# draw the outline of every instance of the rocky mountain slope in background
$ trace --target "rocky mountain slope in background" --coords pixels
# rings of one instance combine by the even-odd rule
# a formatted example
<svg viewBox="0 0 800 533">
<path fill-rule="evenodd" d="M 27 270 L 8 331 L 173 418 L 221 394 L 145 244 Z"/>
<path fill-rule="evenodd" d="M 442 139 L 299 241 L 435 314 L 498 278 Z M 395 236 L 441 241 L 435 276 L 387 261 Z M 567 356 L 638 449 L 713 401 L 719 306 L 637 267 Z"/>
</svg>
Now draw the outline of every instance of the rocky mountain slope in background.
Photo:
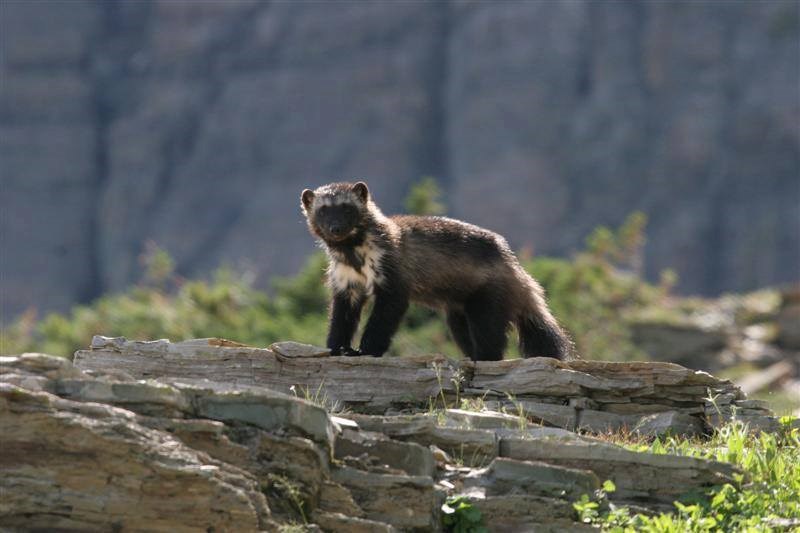
<svg viewBox="0 0 800 533">
<path fill-rule="evenodd" d="M 682 290 L 707 293 L 745 289 L 796 279 L 800 255 L 797 221 L 800 217 L 800 103 L 798 99 L 800 18 L 794 1 L 734 2 L 463 2 L 289 2 L 57 1 L 10 1 L 0 5 L 2 97 L 0 101 L 1 226 L 4 254 L 0 279 L 4 321 L 30 305 L 59 309 L 135 282 L 145 242 L 153 240 L 174 255 L 181 275 L 203 275 L 230 257 L 266 278 L 295 270 L 313 248 L 297 208 L 300 189 L 336 178 L 365 178 L 386 211 L 397 212 L 410 184 L 425 174 L 440 178 L 451 214 L 505 233 L 515 248 L 529 247 L 537 253 L 566 254 L 598 223 L 616 224 L 635 208 L 647 212 L 651 221 L 645 265 L 650 276 L 668 266 L 678 270 Z"/>
</svg>

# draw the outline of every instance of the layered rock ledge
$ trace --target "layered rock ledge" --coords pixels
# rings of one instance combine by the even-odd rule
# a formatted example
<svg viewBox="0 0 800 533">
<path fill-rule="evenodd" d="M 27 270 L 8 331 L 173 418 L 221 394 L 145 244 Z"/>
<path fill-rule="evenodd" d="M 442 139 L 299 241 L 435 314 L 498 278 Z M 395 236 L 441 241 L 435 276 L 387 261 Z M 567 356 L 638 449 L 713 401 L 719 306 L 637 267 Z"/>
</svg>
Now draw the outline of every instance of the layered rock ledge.
<svg viewBox="0 0 800 533">
<path fill-rule="evenodd" d="M 672 363 L 645 362 L 559 361 L 547 357 L 474 363 L 467 360 L 452 360 L 442 356 L 392 357 L 332 357 L 322 348 L 290 342 L 276 343 L 264 350 L 218 339 L 198 339 L 175 343 L 164 340 L 145 342 L 95 336 L 90 349 L 75 353 L 75 365 L 82 369 L 101 372 L 123 372 L 138 379 L 212 379 L 218 383 L 267 387 L 282 392 L 324 398 L 328 404 L 363 414 L 409 413 L 430 408 L 432 398 L 452 406 L 464 399 L 478 399 L 493 411 L 523 411 L 527 417 L 548 426 L 598 433 L 628 429 L 656 435 L 668 431 L 681 434 L 700 434 L 734 416 L 756 428 L 774 428 L 777 422 L 765 403 L 748 399 L 734 383 Z"/>
<path fill-rule="evenodd" d="M 429 531 L 439 529 L 441 504 L 448 495 L 469 494 L 492 531 L 545 530 L 582 530 L 571 504 L 583 494 L 593 494 L 607 478 L 617 483 L 612 499 L 652 509 L 664 508 L 685 493 L 736 480 L 732 465 L 684 457 L 635 452 L 570 430 L 604 431 L 622 426 L 656 434 L 668 428 L 699 432 L 734 414 L 768 427 L 774 421 L 765 407 L 748 401 L 731 383 L 669 364 L 571 362 L 536 359 L 474 364 L 437 357 L 395 358 L 332 358 L 322 349 L 289 343 L 256 349 L 217 339 L 141 342 L 95 337 L 89 350 L 77 352 L 74 363 L 40 353 L 0 358 L 0 457 L 2 463 L 0 521 L 5 527 L 73 530 L 226 531 L 276 531 L 289 524 L 305 524 L 309 531 Z M 343 410 L 337 417 L 329 413 L 333 405 Z M 460 403 L 477 410 L 450 408 Z"/>
</svg>

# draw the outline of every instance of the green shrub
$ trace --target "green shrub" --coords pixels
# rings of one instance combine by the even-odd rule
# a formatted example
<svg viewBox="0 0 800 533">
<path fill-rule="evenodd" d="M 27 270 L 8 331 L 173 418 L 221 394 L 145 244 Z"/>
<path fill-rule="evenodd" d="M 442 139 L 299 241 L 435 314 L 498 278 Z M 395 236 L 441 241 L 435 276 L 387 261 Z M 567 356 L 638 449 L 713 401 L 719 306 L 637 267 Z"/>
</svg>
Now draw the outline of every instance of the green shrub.
<svg viewBox="0 0 800 533">
<path fill-rule="evenodd" d="M 644 532 L 660 533 L 667 532 L 766 531 L 797 531 L 800 527 L 800 462 L 796 461 L 800 453 L 800 431 L 790 428 L 791 420 L 786 418 L 782 431 L 776 434 L 750 432 L 743 424 L 737 422 L 720 428 L 708 442 L 673 438 L 664 441 L 658 440 L 649 445 L 628 445 L 638 451 L 676 454 L 727 462 L 738 466 L 743 472 L 739 485 L 726 484 L 709 489 L 701 494 L 688 495 L 680 501 L 675 501 L 675 511 L 651 516 L 635 513 L 626 507 L 611 504 L 604 510 L 587 495 L 574 505 L 581 520 L 615 533 Z"/>
<path fill-rule="evenodd" d="M 664 272 L 660 286 L 655 286 L 644 281 L 639 274 L 641 270 L 641 249 L 645 241 L 644 234 L 646 219 L 642 213 L 633 213 L 617 231 L 604 227 L 597 228 L 586 240 L 586 250 L 579 253 L 571 260 L 542 257 L 523 260 L 523 265 L 544 287 L 552 310 L 557 318 L 572 335 L 579 353 L 587 358 L 606 360 L 632 360 L 646 357 L 633 345 L 630 329 L 626 317 L 633 312 L 659 303 L 668 293 L 675 281 L 674 273 Z"/>
<path fill-rule="evenodd" d="M 488 528 L 483 525 L 483 519 L 482 514 L 478 508 L 472 504 L 468 498 L 463 496 L 457 496 L 446 501 L 442 506 L 442 524 L 445 531 L 455 533 L 488 533 Z"/>
</svg>

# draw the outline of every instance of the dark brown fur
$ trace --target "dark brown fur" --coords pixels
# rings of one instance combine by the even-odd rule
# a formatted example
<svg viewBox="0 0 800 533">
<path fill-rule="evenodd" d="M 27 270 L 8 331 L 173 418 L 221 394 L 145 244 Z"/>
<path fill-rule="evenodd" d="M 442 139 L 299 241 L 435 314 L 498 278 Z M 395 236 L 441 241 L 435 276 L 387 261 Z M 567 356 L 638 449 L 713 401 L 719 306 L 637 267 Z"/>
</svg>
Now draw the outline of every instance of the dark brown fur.
<svg viewBox="0 0 800 533">
<path fill-rule="evenodd" d="M 365 184 L 335 183 L 302 193 L 302 200 L 310 231 L 322 241 L 331 259 L 329 278 L 333 291 L 328 345 L 334 353 L 383 355 L 411 300 L 445 312 L 451 333 L 462 351 L 473 360 L 502 360 L 508 326 L 514 324 L 519 330 L 521 351 L 526 356 L 566 357 L 571 352 L 571 343 L 548 309 L 541 286 L 523 270 L 504 238 L 494 232 L 450 218 L 406 215 L 386 217 L 372 201 Z M 364 331 L 359 351 L 350 347 L 364 301 L 371 296 L 375 298 L 373 313 Z"/>
</svg>

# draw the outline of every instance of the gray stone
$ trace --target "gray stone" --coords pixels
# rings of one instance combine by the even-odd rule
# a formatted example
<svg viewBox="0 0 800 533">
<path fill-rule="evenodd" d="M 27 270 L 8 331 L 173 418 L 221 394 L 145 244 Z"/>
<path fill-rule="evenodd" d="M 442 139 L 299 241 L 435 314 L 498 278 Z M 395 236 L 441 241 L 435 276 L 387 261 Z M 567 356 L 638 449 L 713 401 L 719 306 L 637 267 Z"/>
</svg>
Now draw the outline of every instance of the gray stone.
<svg viewBox="0 0 800 533">
<path fill-rule="evenodd" d="M 325 480 L 320 488 L 319 509 L 324 512 L 333 513 L 341 513 L 351 517 L 364 517 L 364 511 L 358 506 L 349 490 L 343 486 L 330 480 Z"/>
<path fill-rule="evenodd" d="M 525 429 L 508 429 L 506 428 L 495 430 L 495 433 L 501 440 L 505 438 L 522 439 L 564 439 L 568 441 L 582 439 L 585 437 L 572 431 L 559 428 L 530 425 Z"/>
<path fill-rule="evenodd" d="M 221 339 L 198 339 L 174 343 L 164 340 L 140 342 L 119 338 L 112 339 L 98 336 L 93 341 L 91 349 L 76 352 L 75 363 L 78 368 L 100 373 L 123 372 L 137 378 L 160 376 L 159 381 L 194 380 L 210 375 L 223 387 L 263 387 L 313 398 L 332 409 L 346 408 L 354 413 L 386 413 L 392 410 L 428 410 L 432 398 L 444 396 L 447 401 L 456 402 L 455 376 L 463 376 L 459 394 L 461 398 L 482 398 L 489 393 L 499 393 L 496 400 L 483 400 L 487 407 L 512 413 L 521 407 L 528 421 L 574 430 L 584 430 L 599 433 L 635 427 L 643 416 L 672 412 L 693 416 L 702 423 L 703 416 L 713 416 L 719 409 L 727 419 L 733 414 L 731 407 L 745 396 L 733 383 L 671 363 L 646 362 L 558 361 L 546 357 L 489 362 L 454 361 L 438 356 L 421 356 L 405 358 L 333 357 L 286 357 L 267 349 L 249 347 Z M 433 435 L 434 421 L 419 417 L 392 416 L 386 419 L 359 419 L 348 414 L 368 431 L 385 431 L 394 438 L 401 438 L 403 432 L 429 434 L 430 440 L 425 444 L 437 443 Z M 442 414 L 451 426 L 521 424 L 520 416 L 470 414 L 456 410 Z M 770 413 L 743 412 L 749 415 Z M 307 354 L 319 354 L 317 348 Z"/>
<path fill-rule="evenodd" d="M 410 475 L 419 476 L 433 476 L 435 467 L 431 451 L 427 448 L 413 442 L 403 442 L 391 439 L 380 433 L 361 431 L 344 430 L 342 434 L 337 437 L 334 452 L 334 456 L 339 459 L 349 456 L 357 457 L 364 453 L 376 459 L 381 463 L 403 471 Z"/>
<path fill-rule="evenodd" d="M 399 414 L 400 407 L 414 412 L 413 402 L 391 403 L 401 391 L 394 375 L 384 387 L 377 379 L 389 368 L 406 377 L 405 390 L 425 387 L 445 371 L 474 381 L 473 369 L 494 383 L 517 385 L 528 391 L 543 383 L 548 372 L 565 397 L 507 393 L 512 406 L 525 402 L 574 410 L 577 428 L 636 419 L 642 432 L 699 423 L 699 415 L 717 412 L 719 421 L 737 417 L 764 428 L 778 424 L 764 404 L 747 400 L 733 384 L 671 364 L 511 361 L 483 366 L 425 357 L 394 361 L 391 366 L 373 358 L 290 357 L 220 339 L 139 342 L 97 336 L 90 350 L 77 353 L 78 369 L 68 360 L 36 353 L 0 358 L 0 439 L 13 475 L 0 481 L 15 497 L 2 523 L 21 524 L 20 508 L 35 526 L 59 508 L 58 528 L 109 529 L 109 514 L 140 512 L 159 527 L 181 530 L 172 511 L 172 491 L 199 492 L 207 510 L 225 509 L 212 517 L 205 511 L 191 517 L 190 529 L 244 524 L 247 529 L 275 530 L 280 525 L 311 518 L 309 529 L 341 531 L 436 530 L 443 497 L 463 492 L 473 499 L 493 531 L 581 530 L 570 504 L 582 494 L 596 491 L 600 480 L 612 479 L 618 488 L 610 498 L 650 511 L 667 507 L 681 494 L 735 481 L 738 471 L 731 465 L 686 457 L 635 452 L 561 428 L 537 426 L 526 416 L 452 409 Z M 332 391 L 346 395 L 359 371 L 371 377 L 370 390 L 380 392 L 375 404 L 362 404 L 366 411 L 379 409 L 397 414 L 380 416 L 348 412 L 331 418 L 321 406 L 255 384 L 261 379 L 272 387 L 288 378 L 269 373 L 277 369 L 296 378 L 305 374 L 306 382 L 295 382 L 297 389 L 330 378 Z M 29 481 L 37 478 L 18 469 L 30 459 L 31 441 L 47 455 L 48 474 L 67 490 L 55 496 Z M 96 502 L 110 490 L 109 479 L 125 483 L 124 491 L 114 492 L 111 511 Z M 638 414 L 669 407 L 673 401 L 696 405 L 698 415 L 675 411 Z M 86 460 L 97 456 L 101 466 L 87 474 Z M 633 414 L 621 414 L 598 410 L 610 406 Z M 618 383 L 625 383 L 626 397 L 614 391 Z M 175 500 L 179 511 L 187 505 L 184 497 Z M 169 463 L 166 469 L 150 465 L 148 461 Z M 86 482 L 92 486 L 87 493 L 77 489 Z M 699 393 L 712 390 L 713 401 Z M 475 395 L 487 389 L 472 386 Z"/>
<path fill-rule="evenodd" d="M 334 481 L 341 484 L 349 489 L 358 505 L 363 509 L 368 519 L 389 523 L 401 529 L 427 531 L 435 528 L 439 525 L 434 520 L 434 510 L 439 508 L 437 504 L 439 500 L 434 491 L 432 478 L 425 476 L 405 476 L 364 472 L 352 468 L 344 467 L 333 470 L 331 476 Z"/>
<path fill-rule="evenodd" d="M 430 397 L 439 396 L 443 388 L 445 395 L 452 396 L 456 393 L 452 380 L 458 364 L 441 356 L 400 358 L 340 357 L 314 357 L 313 371 L 309 371 L 307 357 L 283 357 L 270 350 L 249 347 L 219 339 L 198 339 L 174 343 L 164 340 L 149 342 L 130 341 L 123 338 L 113 339 L 98 336 L 93 340 L 92 349 L 79 351 L 75 355 L 75 365 L 79 368 L 105 372 L 122 369 L 137 378 L 164 377 L 199 379 L 211 376 L 219 383 L 265 387 L 287 393 L 293 390 L 299 396 L 305 391 L 346 407 L 382 413 L 392 405 L 425 405 Z"/>
<path fill-rule="evenodd" d="M 490 526 L 490 532 L 513 533 L 521 531 L 549 532 L 556 533 L 578 531 L 597 531 L 592 528 L 575 522 L 575 513 L 571 503 L 565 500 L 534 495 L 516 494 L 507 494 L 500 496 L 491 496 L 485 495 L 482 489 L 471 489 L 465 492 L 474 505 L 481 511 L 483 522 Z"/>
<path fill-rule="evenodd" d="M 565 499 L 576 502 L 583 494 L 592 495 L 600 488 L 600 482 L 595 474 L 589 471 L 556 466 L 534 461 L 522 461 L 505 458 L 495 458 L 488 467 L 474 471 L 464 478 L 465 487 L 484 487 L 487 496 L 498 496 L 506 494 L 523 494 Z"/>
<path fill-rule="evenodd" d="M 530 420 L 536 423 L 549 425 L 574 430 L 576 427 L 577 417 L 576 408 L 569 406 L 546 403 L 522 399 L 515 399 L 514 401 L 504 400 L 492 401 L 486 402 L 488 407 L 495 409 L 502 409 L 508 412 L 516 413 L 516 419 L 520 416 L 520 409 L 525 419 Z"/>
<path fill-rule="evenodd" d="M 397 530 L 390 525 L 382 522 L 349 516 L 341 513 L 315 511 L 312 515 L 313 522 L 320 526 L 325 532 L 340 533 L 389 533 Z"/>
<path fill-rule="evenodd" d="M 68 359 L 45 354 L 33 353 L 26 353 L 18 356 L 10 356 L 0 357 L 0 375 L 11 373 L 22 372 L 32 374 L 36 374 L 49 379 L 54 379 L 80 377 L 84 376 L 83 372 L 75 368 Z"/>
<path fill-rule="evenodd" d="M 648 355 L 651 360 L 674 362 L 694 368 L 707 369 L 713 366 L 713 361 L 727 344 L 728 334 L 724 329 L 710 329 L 691 323 L 674 324 L 649 321 L 633 321 L 631 325 L 633 342 Z"/>
<path fill-rule="evenodd" d="M 235 422 L 250 424 L 268 431 L 283 431 L 296 432 L 329 449 L 334 439 L 334 428 L 324 409 L 309 402 L 265 389 L 258 391 L 250 389 L 232 390 L 228 388 L 223 391 L 210 389 L 198 384 L 189 385 L 184 382 L 174 383 L 183 394 L 189 396 L 193 410 L 198 416 L 228 423 Z"/>
<path fill-rule="evenodd" d="M 455 462 L 470 466 L 483 466 L 497 456 L 498 448 L 498 440 L 494 431 L 488 430 L 441 426 L 437 424 L 437 417 L 429 415 L 401 416 L 394 417 L 390 416 L 348 415 L 358 422 L 359 426 L 364 429 L 383 433 L 393 438 L 406 441 L 412 441 L 425 446 L 435 445 L 451 457 Z"/>
<path fill-rule="evenodd" d="M 682 413 L 671 411 L 654 414 L 642 417 L 632 429 L 633 432 L 643 436 L 658 437 L 672 436 L 695 437 L 702 435 L 705 429 L 703 424 L 698 418 Z"/>
<path fill-rule="evenodd" d="M 301 343 L 288 341 L 284 342 L 279 342 L 271 344 L 268 348 L 280 356 L 289 358 L 294 357 L 323 357 L 330 356 L 330 351 L 329 349 Z"/>
<path fill-rule="evenodd" d="M 153 381 L 127 382 L 116 382 L 105 379 L 67 379 L 59 381 L 55 387 L 55 392 L 59 395 L 66 398 L 81 401 L 101 402 L 119 406 L 125 406 L 130 409 L 143 414 L 161 414 L 170 413 L 174 416 L 181 416 L 180 413 L 190 412 L 189 400 L 178 390 L 166 384 Z"/>
<path fill-rule="evenodd" d="M 581 396 L 586 389 L 613 390 L 621 392 L 638 391 L 646 387 L 646 383 L 634 380 L 619 380 L 610 375 L 599 376 L 573 370 L 568 364 L 554 359 L 541 357 L 517 360 L 508 360 L 496 362 L 479 362 L 475 364 L 474 374 L 470 383 L 471 387 L 502 391 L 516 395 L 533 394 L 543 396 Z"/>
<path fill-rule="evenodd" d="M 452 424 L 458 427 L 464 427 L 468 429 L 487 429 L 510 428 L 518 427 L 522 423 L 527 426 L 527 420 L 521 421 L 519 417 L 499 412 L 487 411 L 476 412 L 458 409 L 446 409 L 445 414 L 448 424 Z"/>
<path fill-rule="evenodd" d="M 252 475 L 193 450 L 168 434 L 139 425 L 129 411 L 100 404 L 68 401 L 43 392 L 33 392 L 0 382 L 0 446 L 3 450 L 3 475 L 0 479 L 0 490 L 4 495 L 0 518 L 5 527 L 31 529 L 136 529 L 146 522 L 151 529 L 182 531 L 198 529 L 268 529 L 271 522 L 269 509 L 256 481 Z"/>
<path fill-rule="evenodd" d="M 590 439 L 528 439 L 502 438 L 500 444 L 500 456 L 519 460 L 538 461 L 594 472 L 600 480 L 611 479 L 618 489 L 610 495 L 612 499 L 634 502 L 659 502 L 669 504 L 684 493 L 712 485 L 734 482 L 734 474 L 738 472 L 732 465 L 689 457 L 635 452 L 602 441 Z"/>
<path fill-rule="evenodd" d="M 710 414 L 707 418 L 711 427 L 718 428 L 730 423 L 733 419 L 746 425 L 749 430 L 755 432 L 765 431 L 768 432 L 775 432 L 779 430 L 780 424 L 776 417 L 764 414 L 741 414 L 723 413 L 722 415 L 717 413 Z"/>
</svg>

